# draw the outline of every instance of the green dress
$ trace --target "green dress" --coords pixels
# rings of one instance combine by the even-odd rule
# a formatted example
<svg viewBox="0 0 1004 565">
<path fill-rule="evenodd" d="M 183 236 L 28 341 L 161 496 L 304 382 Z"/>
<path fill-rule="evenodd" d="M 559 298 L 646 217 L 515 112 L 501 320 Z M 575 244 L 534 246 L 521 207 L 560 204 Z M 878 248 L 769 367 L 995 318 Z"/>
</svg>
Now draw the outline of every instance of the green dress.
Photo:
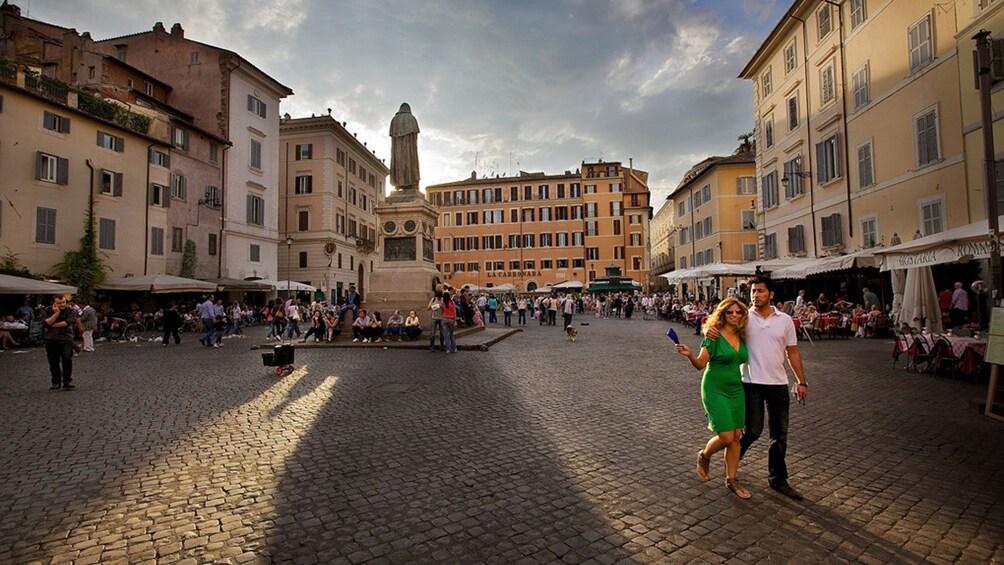
<svg viewBox="0 0 1004 565">
<path fill-rule="evenodd" d="M 745 411 L 744 390 L 742 384 L 740 365 L 748 361 L 748 354 L 744 340 L 740 340 L 739 350 L 737 352 L 724 336 L 720 335 L 715 341 L 705 338 L 700 345 L 709 351 L 710 359 L 705 369 L 701 384 L 702 400 L 708 420 L 708 429 L 717 432 L 728 431 L 743 428 L 745 421 Z"/>
</svg>

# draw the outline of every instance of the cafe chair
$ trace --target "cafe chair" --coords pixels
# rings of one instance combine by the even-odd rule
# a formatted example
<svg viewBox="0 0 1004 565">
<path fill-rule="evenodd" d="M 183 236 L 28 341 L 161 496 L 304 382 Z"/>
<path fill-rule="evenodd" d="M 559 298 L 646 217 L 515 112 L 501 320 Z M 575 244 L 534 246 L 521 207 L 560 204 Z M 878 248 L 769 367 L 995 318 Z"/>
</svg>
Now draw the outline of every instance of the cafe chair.
<svg viewBox="0 0 1004 565">
<path fill-rule="evenodd" d="M 955 355 L 951 341 L 946 336 L 938 336 L 932 349 L 931 356 L 932 354 L 931 370 L 932 374 L 936 375 L 940 372 L 948 372 L 954 380 L 961 365 L 961 358 Z"/>
<path fill-rule="evenodd" d="M 895 369 L 899 360 L 902 355 L 907 354 L 907 369 L 909 369 L 909 354 L 910 345 L 906 336 L 908 332 L 896 331 L 894 333 L 895 339 L 891 356 L 893 360 L 892 368 Z"/>
<path fill-rule="evenodd" d="M 921 363 L 925 363 L 925 371 L 930 371 L 933 359 L 931 349 L 923 335 L 915 335 L 908 351 L 908 369 L 912 368 L 915 373 L 920 371 L 919 367 Z"/>
</svg>

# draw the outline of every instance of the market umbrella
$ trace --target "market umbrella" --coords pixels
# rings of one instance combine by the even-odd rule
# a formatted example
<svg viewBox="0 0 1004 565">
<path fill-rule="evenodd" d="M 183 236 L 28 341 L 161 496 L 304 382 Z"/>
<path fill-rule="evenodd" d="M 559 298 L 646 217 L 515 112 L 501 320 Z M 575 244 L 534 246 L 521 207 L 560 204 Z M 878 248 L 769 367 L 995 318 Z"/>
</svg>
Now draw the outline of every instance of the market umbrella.
<svg viewBox="0 0 1004 565">
<path fill-rule="evenodd" d="M 941 318 L 941 313 L 932 271 L 930 266 L 910 268 L 906 272 L 905 288 L 899 326 L 905 324 L 920 330 L 926 326 L 931 333 L 941 333 L 943 329 Z"/>
<path fill-rule="evenodd" d="M 74 294 L 78 291 L 76 287 L 66 285 L 51 283 L 34 279 L 9 275 L 0 274 L 0 294 Z"/>
<path fill-rule="evenodd" d="M 899 321 L 901 312 L 903 308 L 904 296 L 906 285 L 907 270 L 903 269 L 896 269 L 891 271 L 891 284 L 893 292 L 892 310 L 891 312 L 892 320 L 897 328 L 901 325 Z"/>
<path fill-rule="evenodd" d="M 161 274 L 154 274 L 144 276 L 119 278 L 106 280 L 96 288 L 104 290 L 162 293 L 207 292 L 216 292 L 217 284 L 209 282 Z"/>
</svg>

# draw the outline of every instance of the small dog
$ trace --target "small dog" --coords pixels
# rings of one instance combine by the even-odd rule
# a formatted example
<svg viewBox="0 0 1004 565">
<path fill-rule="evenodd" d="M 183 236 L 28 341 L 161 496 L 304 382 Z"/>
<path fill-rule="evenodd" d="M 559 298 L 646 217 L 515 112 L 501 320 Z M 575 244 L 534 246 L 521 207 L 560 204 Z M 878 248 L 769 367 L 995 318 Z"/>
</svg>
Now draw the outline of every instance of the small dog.
<svg viewBox="0 0 1004 565">
<path fill-rule="evenodd" d="M 571 326 L 565 328 L 567 340 L 574 342 L 577 340 L 577 333 L 578 335 L 577 329 Z"/>
</svg>

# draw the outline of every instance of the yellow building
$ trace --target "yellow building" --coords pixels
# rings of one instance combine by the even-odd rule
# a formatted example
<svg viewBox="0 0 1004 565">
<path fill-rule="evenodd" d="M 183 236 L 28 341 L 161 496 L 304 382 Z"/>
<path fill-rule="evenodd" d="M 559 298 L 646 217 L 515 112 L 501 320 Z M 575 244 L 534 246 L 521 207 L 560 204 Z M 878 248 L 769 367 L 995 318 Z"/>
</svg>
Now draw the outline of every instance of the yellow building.
<svg viewBox="0 0 1004 565">
<path fill-rule="evenodd" d="M 752 153 L 744 152 L 729 156 L 707 158 L 690 169 L 673 192 L 667 198 L 667 204 L 674 208 L 676 221 L 671 232 L 676 269 L 686 269 L 716 263 L 746 263 L 757 259 L 757 241 L 755 171 L 755 158 Z M 713 279 L 698 280 L 699 291 L 709 295 L 715 292 Z M 722 281 L 724 287 L 731 286 L 731 278 Z"/>
<path fill-rule="evenodd" d="M 92 107 L 99 103 L 51 79 L 30 75 L 12 65 L 0 61 L 0 138 L 5 143 L 0 158 L 0 240 L 3 254 L 14 253 L 21 265 L 36 273 L 49 273 L 66 252 L 79 249 L 89 202 L 93 196 L 98 249 L 112 277 L 166 272 L 170 247 L 168 213 L 171 202 L 170 144 L 147 135 L 147 119 L 137 116 L 132 122 L 141 133 L 96 116 Z"/>
<path fill-rule="evenodd" d="M 278 269 L 281 278 L 304 282 L 337 296 L 343 295 L 352 283 L 364 295 L 376 256 L 376 224 L 375 205 L 385 191 L 388 168 L 376 155 L 332 117 L 327 115 L 307 118 L 283 118 L 280 125 L 279 192 L 279 227 L 280 239 Z"/>
<path fill-rule="evenodd" d="M 937 9 L 934 0 L 903 2 L 868 0 L 847 0 L 838 5 L 822 0 L 797 0 L 753 56 L 739 77 L 753 81 L 757 137 L 757 176 L 759 180 L 761 255 L 767 259 L 782 256 L 825 256 L 892 242 L 894 235 L 906 241 L 917 231 L 926 235 L 970 222 L 963 155 L 959 93 L 959 63 L 955 42 L 956 21 L 951 9 Z"/>
<path fill-rule="evenodd" d="M 428 197 L 440 213 L 437 229 L 437 267 L 451 286 L 475 285 L 491 288 L 511 283 L 519 292 L 572 281 L 586 284 L 604 273 L 606 267 L 614 265 L 647 288 L 649 271 L 649 223 L 652 213 L 647 173 L 621 163 L 600 161 L 595 163 L 583 163 L 579 171 L 556 175 L 522 172 L 517 177 L 470 179 L 427 187 Z"/>
<path fill-rule="evenodd" d="M 675 261 L 673 233 L 676 219 L 675 212 L 675 207 L 671 201 L 667 200 L 655 214 L 650 224 L 650 255 L 651 259 L 650 276 L 650 283 L 652 290 L 659 291 L 669 289 L 666 280 L 662 275 L 675 270 Z"/>
</svg>

